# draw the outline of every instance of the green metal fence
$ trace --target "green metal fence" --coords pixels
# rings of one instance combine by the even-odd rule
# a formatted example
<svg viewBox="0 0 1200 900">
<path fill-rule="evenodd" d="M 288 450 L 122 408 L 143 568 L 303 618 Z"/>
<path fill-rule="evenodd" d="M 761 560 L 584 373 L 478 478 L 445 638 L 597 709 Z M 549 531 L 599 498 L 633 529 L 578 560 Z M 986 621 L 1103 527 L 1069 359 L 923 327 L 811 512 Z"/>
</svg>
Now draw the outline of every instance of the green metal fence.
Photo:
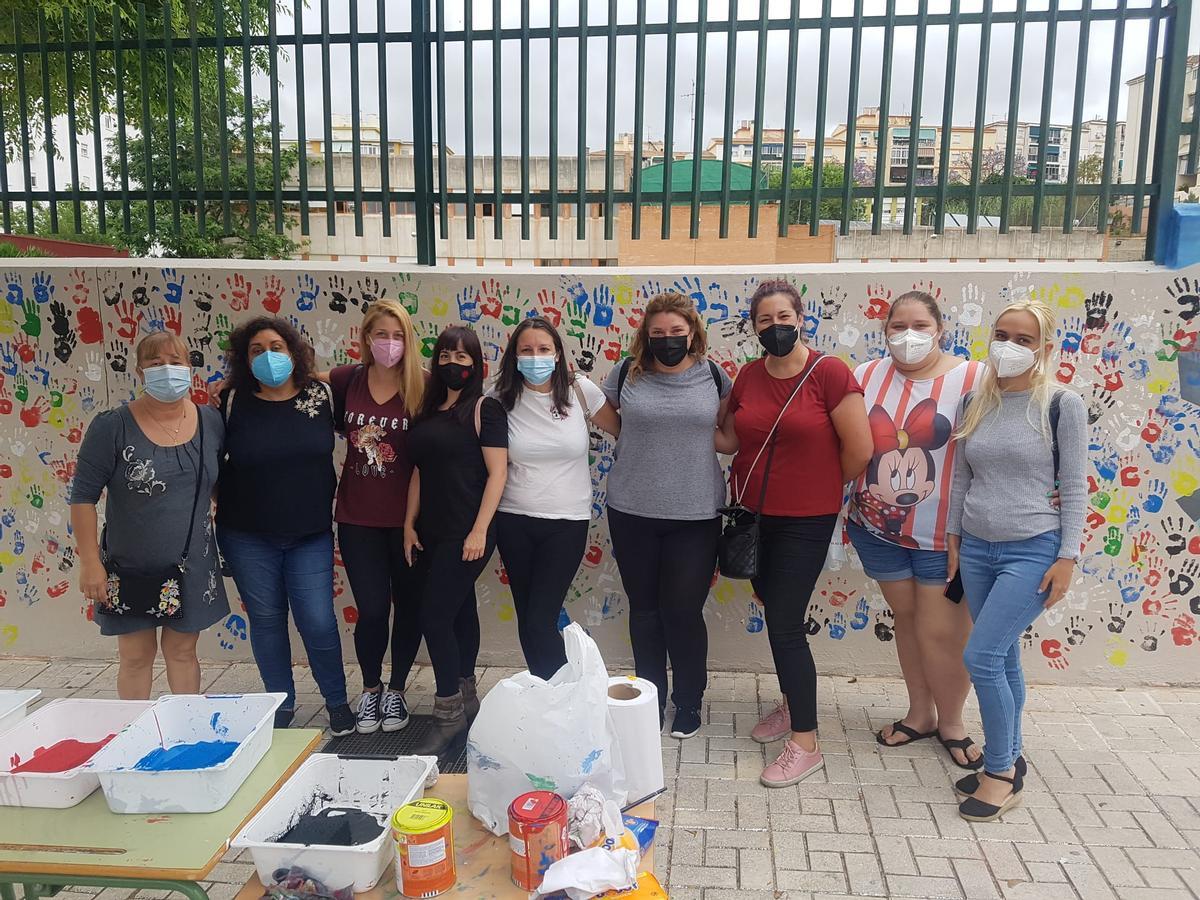
<svg viewBox="0 0 1200 900">
<path fill-rule="evenodd" d="M 418 261 L 435 263 L 437 239 L 449 236 L 451 208 L 465 208 L 467 236 L 474 238 L 478 209 L 489 204 L 495 238 L 517 225 L 498 213 L 507 203 L 520 208 L 520 238 L 530 240 L 531 208 L 548 204 L 550 238 L 559 237 L 559 208 L 573 206 L 577 237 L 585 238 L 590 207 L 600 207 L 605 239 L 612 239 L 618 215 L 628 215 L 632 239 L 641 237 L 643 208 L 690 205 L 688 237 L 699 236 L 701 204 L 720 204 L 719 236 L 729 236 L 731 205 L 748 204 L 748 236 L 757 236 L 765 206 L 781 235 L 800 222 L 816 236 L 823 219 L 882 232 L 886 201 L 902 198 L 905 234 L 926 223 L 940 234 L 949 212 L 962 212 L 972 234 L 983 214 L 995 209 L 1001 233 L 1015 227 L 1076 229 L 1090 205 L 1096 231 L 1107 231 L 1113 204 L 1130 204 L 1129 231 L 1147 236 L 1147 256 L 1153 257 L 1155 226 L 1174 201 L 1181 135 L 1191 136 L 1183 166 L 1194 175 L 1200 146 L 1200 99 L 1184 110 L 1191 0 L 945 0 L 932 10 L 930 0 L 878 0 L 879 11 L 868 12 L 863 0 L 820 0 L 820 8 L 792 0 L 785 16 L 759 0 L 756 17 L 711 18 L 706 0 L 691 20 L 680 20 L 678 0 L 667 0 L 663 19 L 649 19 L 646 0 L 637 0 L 635 17 L 620 17 L 617 0 L 554 0 L 531 9 L 530 0 L 470 0 L 448 12 L 446 0 L 347 0 L 350 27 L 332 31 L 330 0 L 276 7 L 274 0 L 173 0 L 145 7 L 121 0 L 51 21 L 35 2 L 19 0 L 10 23 L 0 23 L 0 136 L 17 172 L 0 165 L 0 224 L 6 232 L 176 235 L 185 229 L 217 242 L 247 234 L 284 234 L 293 219 L 307 236 L 313 207 L 324 204 L 328 234 L 336 233 L 336 204 L 352 204 L 355 234 L 362 236 L 366 204 L 379 204 L 385 237 L 396 227 L 392 203 L 413 203 Z M 764 103 L 783 73 L 782 159 L 777 178 L 734 190 L 730 177 L 738 57 L 754 53 L 753 169 L 764 168 Z M 719 189 L 701 189 L 699 164 L 686 197 L 672 191 L 675 152 L 704 153 L 704 115 L 695 116 L 691 134 L 676 134 L 679 78 L 694 78 L 693 102 L 703 112 L 706 94 L 722 95 L 723 180 Z M 503 147 L 503 98 L 520 96 L 519 185 L 505 185 L 500 152 L 492 152 L 492 186 L 476 186 L 475 87 L 483 77 L 493 84 L 491 147 Z M 1080 148 L 1088 54 L 1110 52 L 1095 36 L 1099 28 L 1113 40 L 1100 177 L 1082 184 Z M 1134 39 L 1145 39 L 1145 101 L 1127 136 L 1141 135 L 1132 179 L 1118 182 L 1117 116 L 1123 51 Z M 1048 179 L 1055 60 L 1065 55 L 1074 61 L 1073 102 L 1064 180 Z M 371 56 L 377 74 L 379 185 L 364 186 L 360 64 Z M 531 183 L 531 86 L 547 83 L 549 179 L 544 186 Z M 973 87 L 976 98 L 967 177 L 955 179 L 950 153 L 954 98 Z M 577 58 L 573 146 L 560 145 L 560 69 L 565 48 Z M 831 73 L 847 72 L 844 152 L 828 163 Z M 351 113 L 352 182 L 336 184 L 332 118 L 341 109 Z M 909 41 L 923 64 L 932 38 L 945 37 L 946 53 L 902 85 L 895 73 L 897 43 Z M 857 151 L 859 106 L 879 77 L 873 170 Z M 816 92 L 808 172 L 793 156 L 798 94 Z M 1021 126 L 1022 73 L 1030 65 L 1044 65 L 1039 121 Z M 389 147 L 394 134 L 412 141 L 412 184 L 392 185 Z M 322 153 L 308 150 L 306 82 L 321 82 Z M 632 105 L 633 154 L 627 183 L 617 177 L 616 128 Z M 641 147 L 650 136 L 661 137 L 662 179 L 649 191 L 642 178 Z M 605 78 L 604 134 L 588 134 L 588 80 Z M 464 182 L 449 183 L 447 134 L 457 119 L 463 126 Z M 988 124 L 985 110 L 988 83 L 1008 78 L 1007 116 Z M 934 177 L 920 168 L 922 126 L 943 135 Z M 1038 134 L 1037 157 L 1018 171 L 1020 126 Z M 864 39 L 882 36 L 880 75 L 866 74 Z M 604 153 L 604 183 L 588 184 L 586 159 L 597 143 Z M 785 71 L 767 70 L 771 38 L 787 43 Z M 712 84 L 706 58 L 718 45 L 728 60 L 719 84 Z M 448 56 L 460 56 L 465 88 L 451 97 Z M 819 53 L 798 75 L 801 40 L 815 34 Z M 647 83 L 647 62 L 665 52 L 665 84 Z M 647 122 L 646 92 L 661 92 L 664 116 Z M 617 70 L 618 49 L 634 47 L 633 80 Z M 944 64 L 942 97 L 930 98 L 924 81 Z M 47 184 L 34 187 L 31 165 L 36 153 L 46 160 Z M 559 160 L 577 158 L 575 183 L 559 183 Z M 974 85 L 958 76 L 960 58 L 976 53 Z M 296 116 L 281 125 L 281 87 L 287 84 Z M 893 168 L 890 155 L 903 133 L 908 157 Z M 681 71 L 680 42 L 695 55 L 695 71 Z M 1000 37 L 1012 42 L 1011 61 L 992 51 Z M 503 65 L 503 48 L 517 48 L 518 67 Z M 309 188 L 312 166 L 323 166 L 323 185 Z M 985 146 L 1002 125 L 1004 149 Z M 537 72 L 531 61 L 535 47 L 549 62 Z M 663 214 L 660 237 L 672 236 L 671 216 Z M 483 46 L 490 55 L 490 71 L 476 65 Z M 849 53 L 833 58 L 833 43 L 849 43 Z M 891 112 L 900 96 L 908 108 L 899 119 Z M 58 158 L 70 168 L 67 183 L 60 182 Z M 1002 154 L 1002 164 L 988 173 L 988 159 Z M 102 119 L 116 123 L 104 140 Z M 358 27 L 365 11 L 373 29 Z M 94 186 L 80 188 L 85 171 Z"/>
</svg>

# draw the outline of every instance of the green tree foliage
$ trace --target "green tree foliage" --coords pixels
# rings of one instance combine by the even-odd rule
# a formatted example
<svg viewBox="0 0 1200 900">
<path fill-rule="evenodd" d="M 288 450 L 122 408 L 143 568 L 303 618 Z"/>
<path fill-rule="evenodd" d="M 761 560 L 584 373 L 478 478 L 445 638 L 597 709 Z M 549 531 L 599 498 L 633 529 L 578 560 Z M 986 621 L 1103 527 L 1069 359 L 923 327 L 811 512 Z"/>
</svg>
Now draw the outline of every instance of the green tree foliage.
<svg viewBox="0 0 1200 900">
<path fill-rule="evenodd" d="M 812 163 L 802 166 L 794 166 L 791 171 L 790 187 L 793 192 L 789 200 L 788 224 L 806 224 L 811 222 L 811 193 L 814 175 L 814 167 Z M 822 198 L 818 213 L 820 220 L 840 220 L 842 216 L 842 189 L 844 182 L 844 163 L 827 159 L 822 167 Z M 773 189 L 781 189 L 783 182 L 783 169 L 774 169 L 768 172 L 768 186 Z M 850 219 L 862 219 L 865 213 L 866 203 L 861 200 L 853 200 Z M 858 170 L 856 166 L 855 177 L 857 182 Z"/>
</svg>

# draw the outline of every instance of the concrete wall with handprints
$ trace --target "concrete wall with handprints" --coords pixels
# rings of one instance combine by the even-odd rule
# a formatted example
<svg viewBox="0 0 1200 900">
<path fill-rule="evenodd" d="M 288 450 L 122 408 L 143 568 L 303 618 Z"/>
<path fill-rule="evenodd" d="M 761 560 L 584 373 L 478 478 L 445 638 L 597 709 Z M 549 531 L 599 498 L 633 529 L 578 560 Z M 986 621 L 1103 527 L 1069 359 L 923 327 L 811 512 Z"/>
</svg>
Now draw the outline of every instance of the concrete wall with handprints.
<svg viewBox="0 0 1200 900">
<path fill-rule="evenodd" d="M 766 271 L 540 270 L 536 273 L 425 271 L 297 263 L 53 263 L 23 259 L 0 275 L 0 618 L 0 654 L 112 657 L 116 647 L 98 634 L 78 591 L 66 501 L 81 435 L 95 412 L 130 398 L 136 385 L 132 345 L 149 330 L 168 329 L 183 337 L 192 354 L 195 401 L 203 403 L 222 372 L 222 344 L 239 319 L 262 312 L 290 317 L 308 335 L 322 364 L 355 361 L 361 309 L 377 297 L 398 298 L 413 314 L 425 357 L 441 327 L 467 322 L 477 330 L 493 367 L 514 324 L 537 312 L 559 323 L 576 367 L 599 380 L 625 354 L 647 298 L 668 288 L 691 295 L 708 325 L 713 357 L 733 375 L 758 349 L 745 319 L 749 295 Z M 916 286 L 931 291 L 943 308 L 951 351 L 964 357 L 983 358 L 991 319 L 1007 301 L 1026 296 L 1044 297 L 1060 314 L 1058 378 L 1085 397 L 1092 429 L 1087 544 L 1071 593 L 1027 632 L 1022 642 L 1032 678 L 1078 682 L 1192 682 L 1200 660 L 1200 530 L 1192 517 L 1200 484 L 1200 408 L 1182 399 L 1176 356 L 1195 347 L 1200 318 L 1200 272 L 1171 273 L 1143 265 L 1019 268 L 994 265 L 820 267 L 787 272 L 807 297 L 806 329 L 813 344 L 854 364 L 884 353 L 880 325 L 892 298 Z M 822 672 L 853 674 L 896 672 L 892 616 L 852 554 L 833 560 L 817 586 L 808 622 Z M 605 475 L 612 463 L 612 445 L 603 442 L 593 457 L 594 519 L 587 553 L 565 605 L 565 617 L 588 627 L 615 668 L 629 659 L 626 603 L 604 523 Z M 710 665 L 716 669 L 770 668 L 763 612 L 745 582 L 717 581 L 706 609 L 711 633 Z M 496 556 L 479 585 L 485 661 L 519 663 L 512 601 Z M 202 637 L 204 656 L 248 658 L 246 619 L 231 581 L 232 616 Z M 341 567 L 336 570 L 337 608 L 348 642 L 356 611 Z"/>
</svg>

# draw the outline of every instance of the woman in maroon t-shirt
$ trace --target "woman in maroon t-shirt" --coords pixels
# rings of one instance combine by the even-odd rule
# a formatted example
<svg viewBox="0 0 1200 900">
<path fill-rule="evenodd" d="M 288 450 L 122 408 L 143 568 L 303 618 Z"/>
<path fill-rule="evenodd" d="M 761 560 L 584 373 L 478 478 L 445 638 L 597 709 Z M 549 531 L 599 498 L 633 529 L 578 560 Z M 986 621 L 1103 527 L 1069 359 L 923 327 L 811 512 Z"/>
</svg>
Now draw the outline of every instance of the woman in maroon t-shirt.
<svg viewBox="0 0 1200 900">
<path fill-rule="evenodd" d="M 338 544 L 358 612 L 354 635 L 355 650 L 365 686 L 356 711 L 358 732 L 398 731 L 409 723 L 403 691 L 420 644 L 419 591 L 403 553 L 404 520 L 412 467 L 406 447 L 410 412 L 420 407 L 424 390 L 424 376 L 412 323 L 406 309 L 395 300 L 381 299 L 368 306 L 360 330 L 362 364 L 338 367 L 329 372 L 338 430 L 347 438 L 346 456 L 338 486 L 334 519 L 338 524 Z M 382 685 L 382 666 L 390 635 L 392 667 L 387 689 Z"/>
<path fill-rule="evenodd" d="M 764 606 L 768 635 L 784 701 L 755 727 L 751 737 L 765 744 L 787 736 L 783 751 L 762 773 L 761 782 L 770 788 L 794 784 L 824 765 L 816 740 L 816 672 L 805 629 L 808 601 L 823 566 L 843 498 L 843 484 L 857 477 L 871 458 L 873 447 L 861 388 L 844 362 L 809 348 L 799 339 L 804 310 L 799 292 L 785 280 L 761 283 L 750 303 L 750 320 L 767 355 L 743 368 L 736 379 L 718 440 L 719 452 L 736 452 L 731 474 L 732 500 L 760 513 L 761 552 L 759 574 L 751 583 Z"/>
</svg>

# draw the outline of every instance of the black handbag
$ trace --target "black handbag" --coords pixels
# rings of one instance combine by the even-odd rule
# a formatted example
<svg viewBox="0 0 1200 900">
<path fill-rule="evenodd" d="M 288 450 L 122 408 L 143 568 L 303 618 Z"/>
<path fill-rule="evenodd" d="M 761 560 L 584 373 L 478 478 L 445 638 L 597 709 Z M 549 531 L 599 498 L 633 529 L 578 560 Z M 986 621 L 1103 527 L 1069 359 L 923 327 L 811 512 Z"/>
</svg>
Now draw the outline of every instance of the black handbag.
<svg viewBox="0 0 1200 900">
<path fill-rule="evenodd" d="M 124 619 L 148 619 L 174 622 L 184 616 L 184 578 L 204 471 L 204 442 L 203 409 L 197 409 L 199 444 L 199 451 L 195 490 L 187 534 L 179 562 L 152 570 L 116 564 L 108 556 L 106 537 L 107 525 L 101 540 L 102 559 L 107 575 L 105 600 L 96 604 L 95 614 Z"/>
<path fill-rule="evenodd" d="M 778 426 L 789 405 L 799 392 L 808 377 L 824 357 L 818 357 L 799 381 L 785 402 L 770 431 L 767 440 L 759 451 L 746 475 L 747 483 L 764 450 L 767 456 L 757 511 L 751 510 L 740 504 L 745 488 L 735 496 L 733 505 L 718 510 L 725 522 L 718 546 L 718 566 L 720 574 L 727 578 L 744 580 L 756 578 L 760 573 L 761 551 L 761 540 L 760 536 L 761 512 L 765 499 Z"/>
</svg>

